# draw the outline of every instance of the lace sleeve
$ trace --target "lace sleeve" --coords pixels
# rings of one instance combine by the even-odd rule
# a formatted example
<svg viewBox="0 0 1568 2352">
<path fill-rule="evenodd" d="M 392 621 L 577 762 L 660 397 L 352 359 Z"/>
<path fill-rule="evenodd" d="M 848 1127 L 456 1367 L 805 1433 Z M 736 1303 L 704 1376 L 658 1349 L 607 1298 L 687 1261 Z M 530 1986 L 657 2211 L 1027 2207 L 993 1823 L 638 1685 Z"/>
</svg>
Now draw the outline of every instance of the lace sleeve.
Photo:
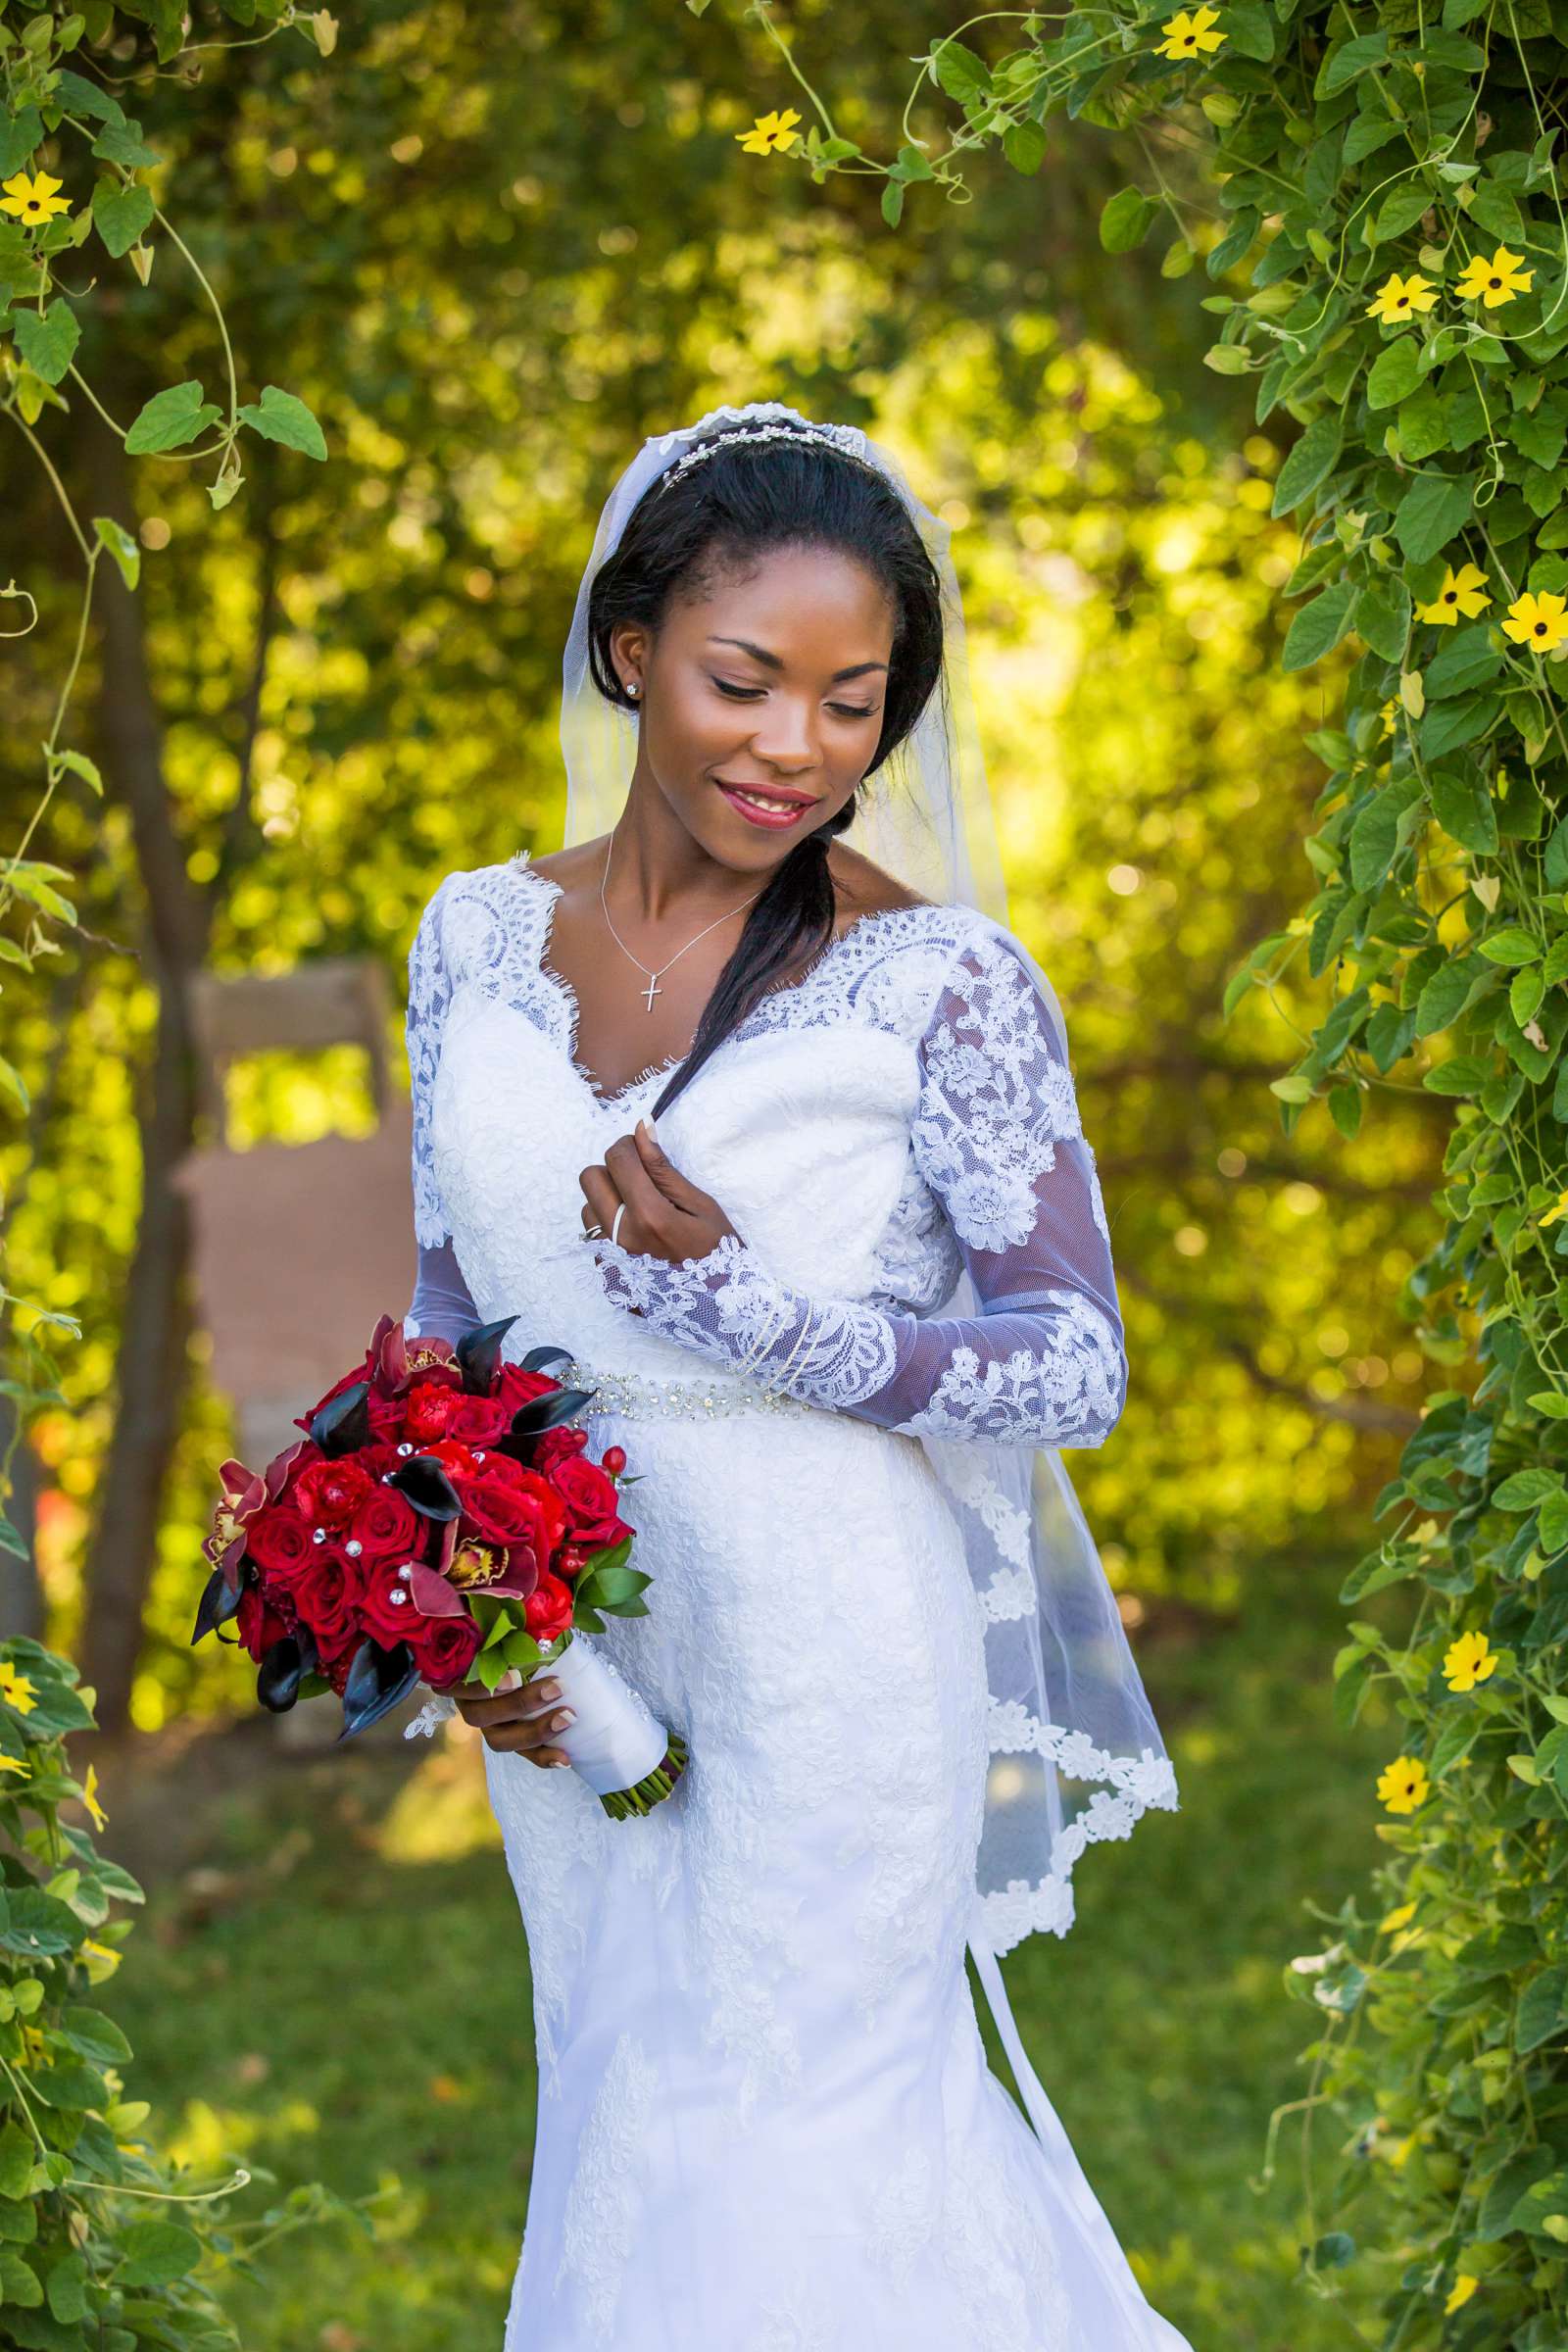
<svg viewBox="0 0 1568 2352">
<path fill-rule="evenodd" d="M 433 1167 L 430 1135 L 430 1106 L 450 995 L 450 984 L 442 947 L 442 917 L 450 875 L 438 886 L 423 910 L 408 957 L 409 988 L 405 1031 L 411 1077 L 413 1127 L 412 1167 L 416 1242 L 434 1250 L 447 1238 L 450 1228 Z"/>
<path fill-rule="evenodd" d="M 1103 1442 L 1124 1403 L 1127 1369 L 1107 1227 L 1093 1152 L 1082 1132 L 1063 1035 L 1010 936 L 998 932 L 967 942 L 945 983 L 920 1044 L 921 1086 L 910 1145 L 924 1180 L 945 1204 L 981 1310 L 971 1317 L 887 1312 L 858 1299 L 812 1298 L 773 1277 L 745 1240 L 727 1234 L 708 1255 L 676 1265 L 601 1239 L 591 1243 L 608 1294 L 678 1343 L 800 1397 L 909 1434 L 1089 1447 Z"/>
</svg>

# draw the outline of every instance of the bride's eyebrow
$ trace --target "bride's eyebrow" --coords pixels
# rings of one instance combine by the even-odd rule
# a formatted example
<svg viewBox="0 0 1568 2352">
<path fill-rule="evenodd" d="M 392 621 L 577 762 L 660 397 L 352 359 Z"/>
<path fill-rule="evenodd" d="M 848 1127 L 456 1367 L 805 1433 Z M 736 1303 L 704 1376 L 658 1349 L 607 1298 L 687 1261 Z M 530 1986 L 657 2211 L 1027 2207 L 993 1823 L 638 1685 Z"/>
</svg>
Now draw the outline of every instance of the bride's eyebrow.
<svg viewBox="0 0 1568 2352">
<path fill-rule="evenodd" d="M 754 643 L 734 637 L 712 635 L 707 642 L 731 644 L 740 647 L 765 665 L 775 669 L 781 669 L 785 666 L 781 657 Z M 886 670 L 889 664 L 879 662 L 869 662 L 842 668 L 832 673 L 831 683 L 847 680 L 874 670 Z"/>
</svg>

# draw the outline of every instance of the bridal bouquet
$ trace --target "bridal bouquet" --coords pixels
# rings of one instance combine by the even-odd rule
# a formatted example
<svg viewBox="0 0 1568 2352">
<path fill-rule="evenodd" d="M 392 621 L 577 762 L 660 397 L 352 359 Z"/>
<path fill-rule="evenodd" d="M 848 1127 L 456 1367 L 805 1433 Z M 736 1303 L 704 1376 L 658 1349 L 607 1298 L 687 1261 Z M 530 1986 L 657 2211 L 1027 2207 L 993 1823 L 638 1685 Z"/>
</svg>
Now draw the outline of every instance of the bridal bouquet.
<svg viewBox="0 0 1568 2352">
<path fill-rule="evenodd" d="M 500 1344 L 515 1317 L 471 1329 L 455 1345 L 431 1338 L 411 1347 L 399 1320 L 382 1315 L 364 1358 L 296 1425 L 306 1433 L 258 1475 L 231 1459 L 220 1470 L 222 1493 L 201 1550 L 213 1566 L 196 1614 L 193 1643 L 232 1617 L 238 1642 L 258 1664 L 257 1695 L 274 1713 L 329 1690 L 343 1700 L 342 1739 L 377 1720 L 421 1683 L 441 1693 L 475 1678 L 492 1691 L 514 1668 L 525 1682 L 549 1669 L 577 1718 L 556 1740 L 614 1818 L 647 1812 L 673 1789 L 687 1752 L 580 1635 L 603 1630 L 606 1615 L 646 1616 L 648 1576 L 626 1564 L 635 1531 L 619 1516 L 618 1490 L 627 1457 L 618 1446 L 590 1461 L 585 1431 L 570 1419 L 595 1392 L 564 1388 L 542 1367 L 569 1359 L 564 1348 L 537 1347 L 519 1364 L 500 1360 Z"/>
</svg>

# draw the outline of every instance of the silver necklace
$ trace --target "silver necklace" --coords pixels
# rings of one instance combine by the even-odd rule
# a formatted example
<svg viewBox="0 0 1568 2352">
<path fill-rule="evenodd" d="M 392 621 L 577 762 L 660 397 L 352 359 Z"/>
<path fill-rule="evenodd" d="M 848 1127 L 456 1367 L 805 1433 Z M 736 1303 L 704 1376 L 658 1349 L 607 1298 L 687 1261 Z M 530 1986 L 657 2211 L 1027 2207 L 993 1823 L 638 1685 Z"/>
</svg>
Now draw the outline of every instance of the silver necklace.
<svg viewBox="0 0 1568 2352">
<path fill-rule="evenodd" d="M 654 1000 L 657 994 L 662 993 L 658 984 L 662 971 L 666 969 L 710 930 L 728 918 L 741 907 L 732 908 L 703 929 L 662 967 L 649 967 L 641 963 L 620 939 L 609 915 L 606 891 L 612 850 L 613 832 L 610 835 L 606 861 L 601 880 L 601 902 L 607 925 L 612 937 L 631 960 L 649 975 L 648 989 L 637 992 L 646 998 L 646 1008 L 651 1013 L 654 1008 Z M 742 906 L 749 905 L 761 894 L 760 890 L 753 893 L 749 899 L 740 903 Z"/>
</svg>

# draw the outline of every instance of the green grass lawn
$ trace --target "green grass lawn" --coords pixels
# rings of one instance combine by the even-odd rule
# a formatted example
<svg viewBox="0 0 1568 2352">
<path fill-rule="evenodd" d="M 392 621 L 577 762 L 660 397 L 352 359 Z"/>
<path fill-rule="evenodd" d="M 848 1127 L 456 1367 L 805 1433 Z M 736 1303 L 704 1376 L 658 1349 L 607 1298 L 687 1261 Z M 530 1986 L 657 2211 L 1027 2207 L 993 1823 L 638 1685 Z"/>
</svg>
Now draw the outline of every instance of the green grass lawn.
<svg viewBox="0 0 1568 2352">
<path fill-rule="evenodd" d="M 215 2165 L 225 2151 L 293 2182 L 319 2179 L 348 2198 L 398 2181 L 372 2233 L 338 2223 L 298 2232 L 269 2254 L 266 2288 L 231 2280 L 222 2296 L 250 2352 L 438 2352 L 498 2344 L 526 2204 L 534 2100 L 526 1952 L 472 1747 L 419 1742 L 285 1763 L 246 1726 L 243 1778 L 219 1772 L 197 1744 L 172 1769 L 156 1802 L 178 1833 L 162 1848 L 154 1800 L 123 1768 L 125 1857 L 147 1880 L 150 1909 L 105 1997 L 137 2050 L 127 2089 L 154 2102 L 154 2135 L 182 2156 Z M 1305 2087 L 1298 2057 L 1312 2020 L 1282 1991 L 1282 1965 L 1321 1939 L 1304 1902 L 1333 1904 L 1361 1880 L 1376 1851 L 1372 1781 L 1388 1733 L 1335 1731 L 1328 1696 L 1338 1571 L 1321 1566 L 1236 1631 L 1145 1648 L 1145 1669 L 1175 1752 L 1184 1808 L 1147 1820 L 1127 1844 L 1092 1848 L 1078 1866 L 1079 1923 L 1065 1940 L 1033 1938 L 1004 1963 L 1020 2029 L 1043 2081 L 1151 2297 L 1202 2352 L 1325 2352 L 1348 2341 L 1345 2325 L 1292 2284 L 1301 2222 L 1290 2139 L 1274 2185 L 1256 2190 L 1270 2110 Z M 109 1785 L 109 1851 L 116 1847 L 116 1787 Z"/>
</svg>

